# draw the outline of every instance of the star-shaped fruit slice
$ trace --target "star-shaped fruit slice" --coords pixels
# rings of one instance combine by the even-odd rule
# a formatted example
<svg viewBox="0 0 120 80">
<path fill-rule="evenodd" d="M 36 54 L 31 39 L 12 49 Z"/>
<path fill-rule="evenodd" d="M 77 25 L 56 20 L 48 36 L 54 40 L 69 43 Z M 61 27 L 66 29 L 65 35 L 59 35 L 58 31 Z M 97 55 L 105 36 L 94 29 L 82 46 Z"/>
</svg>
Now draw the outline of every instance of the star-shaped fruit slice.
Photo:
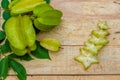
<svg viewBox="0 0 120 80">
<path fill-rule="evenodd" d="M 89 52 L 85 50 L 82 48 L 81 47 L 80 52 L 81 52 L 79 56 L 75 57 L 75 60 L 83 64 L 84 68 L 84 69 L 88 69 L 92 64 L 94 64 L 98 63 L 98 61 L 97 57 L 93 55 Z"/>
</svg>

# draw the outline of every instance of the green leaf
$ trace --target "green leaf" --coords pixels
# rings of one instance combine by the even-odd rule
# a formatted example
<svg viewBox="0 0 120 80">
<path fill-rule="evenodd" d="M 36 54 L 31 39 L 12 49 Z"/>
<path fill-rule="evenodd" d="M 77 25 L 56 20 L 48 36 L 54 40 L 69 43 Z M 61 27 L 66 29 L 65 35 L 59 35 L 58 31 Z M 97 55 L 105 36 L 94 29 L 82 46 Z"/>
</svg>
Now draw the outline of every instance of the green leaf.
<svg viewBox="0 0 120 80">
<path fill-rule="evenodd" d="M 4 31 L 6 21 L 4 21 L 4 23 L 2 24 L 2 28 Z"/>
<path fill-rule="evenodd" d="M 0 61 L 0 80 L 3 80 L 7 77 L 8 73 L 8 58 L 6 57 L 4 58 Z"/>
<path fill-rule="evenodd" d="M 7 0 L 2 0 L 1 4 L 2 8 L 7 9 L 9 4 L 9 1 Z"/>
<path fill-rule="evenodd" d="M 4 31 L 0 31 L 0 44 L 6 37 L 6 35 Z"/>
<path fill-rule="evenodd" d="M 49 5 L 50 1 L 51 0 L 45 0 L 47 4 L 48 3 Z"/>
<path fill-rule="evenodd" d="M 2 54 L 9 52 L 11 52 L 11 47 L 10 49 L 9 41 L 7 39 L 4 44 L 0 47 L 0 50 Z"/>
<path fill-rule="evenodd" d="M 37 58 L 42 59 L 51 59 L 49 55 L 48 50 L 47 50 L 44 48 L 40 46 L 40 42 L 38 41 L 36 41 L 37 49 L 36 50 L 31 52 L 31 54 Z"/>
<path fill-rule="evenodd" d="M 9 62 L 10 66 L 10 68 L 11 66 L 13 70 L 17 73 L 17 78 L 18 76 L 19 80 L 26 80 L 26 75 L 27 77 L 26 72 L 26 71 L 23 65 L 16 61 L 11 59 Z"/>
<path fill-rule="evenodd" d="M 17 56 L 17 55 L 13 53 L 9 55 L 10 56 L 8 57 L 13 59 L 14 58 L 22 60 L 29 61 L 33 60 L 33 58 L 28 54 L 23 55 L 25 56 Z"/>
<path fill-rule="evenodd" d="M 3 19 L 7 20 L 11 17 L 10 12 L 11 11 L 5 10 L 3 13 Z"/>
</svg>

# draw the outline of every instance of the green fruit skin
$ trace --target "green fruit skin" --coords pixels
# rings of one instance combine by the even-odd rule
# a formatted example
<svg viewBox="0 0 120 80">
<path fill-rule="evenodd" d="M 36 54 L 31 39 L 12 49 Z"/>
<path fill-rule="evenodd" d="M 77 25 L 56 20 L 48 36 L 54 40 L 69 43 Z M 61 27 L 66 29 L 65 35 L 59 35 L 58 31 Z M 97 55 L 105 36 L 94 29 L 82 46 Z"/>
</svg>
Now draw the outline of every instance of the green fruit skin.
<svg viewBox="0 0 120 80">
<path fill-rule="evenodd" d="M 25 49 L 26 45 L 22 35 L 21 36 L 21 31 L 20 31 L 22 28 L 20 26 L 19 18 L 17 17 L 12 17 L 9 19 L 8 20 L 5 24 L 5 32 L 7 37 L 9 41 L 12 46 L 18 49 Z"/>
<path fill-rule="evenodd" d="M 8 8 L 9 7 L 10 10 L 14 5 L 20 1 L 21 0 L 14 0 L 9 4 Z"/>
<path fill-rule="evenodd" d="M 13 4 L 12 8 L 10 5 L 11 11 L 12 16 L 13 15 L 20 14 L 28 12 L 33 11 L 34 7 L 35 7 L 41 4 L 46 3 L 44 0 L 21 0 L 18 2 L 15 3 L 17 4 Z"/>
<path fill-rule="evenodd" d="M 61 22 L 61 18 L 63 15 L 61 11 L 57 10 L 49 10 L 44 12 L 39 16 L 41 17 L 37 18 L 39 22 L 45 25 L 59 25 Z"/>
<path fill-rule="evenodd" d="M 41 14 L 49 10 L 54 10 L 53 7 L 48 4 L 42 4 L 37 6 L 36 6 L 33 11 L 33 14 L 38 17 L 40 17 Z"/>
<path fill-rule="evenodd" d="M 30 51 L 34 51 L 37 47 L 36 44 L 34 44 L 30 47 Z"/>
<path fill-rule="evenodd" d="M 24 55 L 28 52 L 33 51 L 37 48 L 36 44 L 35 44 L 28 49 L 26 49 L 26 48 L 22 50 L 14 48 L 14 47 L 10 45 L 11 50 L 17 55 L 19 56 L 23 56 Z"/>
<path fill-rule="evenodd" d="M 23 16 L 23 19 L 21 21 L 21 29 L 22 27 L 21 31 L 22 29 L 24 33 L 23 36 L 24 37 L 26 42 L 27 42 L 27 46 L 30 47 L 35 44 L 36 36 L 36 34 L 34 28 L 32 24 L 32 20 L 31 22 L 30 17 L 26 16 Z"/>
<path fill-rule="evenodd" d="M 57 40 L 53 38 L 45 38 L 41 40 L 40 43 L 41 46 L 51 51 L 58 51 L 61 45 L 61 43 Z"/>
<path fill-rule="evenodd" d="M 53 26 L 49 25 L 45 25 L 40 23 L 36 18 L 34 21 L 34 23 L 35 27 L 40 30 L 43 31 L 49 31 L 55 27 L 53 24 Z"/>
<path fill-rule="evenodd" d="M 31 49 L 34 50 L 35 50 L 36 47 L 35 47 L 34 48 L 33 45 L 35 46 L 35 45 L 36 36 L 35 31 L 33 27 L 32 22 L 29 17 L 30 16 L 25 16 L 27 15 L 23 16 L 12 17 L 9 19 L 8 20 L 5 25 L 5 32 L 8 39 L 12 47 L 12 51 L 15 52 L 13 53 L 18 52 L 15 54 L 19 55 L 23 55 L 27 52 L 26 51 L 30 50 L 31 47 L 33 47 L 33 48 Z"/>
<path fill-rule="evenodd" d="M 17 49 L 12 46 L 10 46 L 11 49 L 16 55 L 21 56 L 25 55 L 27 53 L 27 49 L 23 49 L 21 50 Z"/>
</svg>

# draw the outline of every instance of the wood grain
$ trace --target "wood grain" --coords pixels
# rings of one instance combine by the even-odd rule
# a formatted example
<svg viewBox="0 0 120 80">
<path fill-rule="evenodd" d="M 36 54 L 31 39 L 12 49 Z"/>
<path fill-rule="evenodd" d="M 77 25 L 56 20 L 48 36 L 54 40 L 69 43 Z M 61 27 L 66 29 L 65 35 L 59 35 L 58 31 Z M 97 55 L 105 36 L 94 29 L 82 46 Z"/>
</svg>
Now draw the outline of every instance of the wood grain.
<svg viewBox="0 0 120 80">
<path fill-rule="evenodd" d="M 50 51 L 50 55 L 52 59 L 51 61 L 49 60 L 38 60 L 36 59 L 32 61 L 28 62 L 22 62 L 26 68 L 28 73 L 28 75 L 40 75 L 38 74 L 45 75 L 57 75 L 55 74 L 60 75 L 78 75 L 95 74 L 120 74 L 120 63 L 119 65 L 120 60 L 120 56 L 119 51 L 120 53 L 120 47 L 118 46 L 107 46 L 100 51 L 98 58 L 100 62 L 99 64 L 92 65 L 87 71 L 83 70 L 83 66 L 79 63 L 74 60 L 74 56 L 80 55 L 79 54 L 79 48 L 84 46 L 62 46 L 62 49 L 58 52 L 55 53 L 51 52 Z M 10 75 L 14 75 L 13 71 L 12 73 L 11 71 Z"/>
<path fill-rule="evenodd" d="M 53 37 L 59 39 L 62 43 L 62 45 L 83 45 L 85 41 L 89 39 L 90 37 L 91 32 L 92 30 L 96 30 L 98 28 L 97 25 L 98 20 L 73 20 L 72 21 L 68 19 L 69 20 L 63 20 L 62 24 L 51 31 L 49 32 L 41 32 L 38 36 L 38 40 L 41 40 L 42 38 L 49 37 Z M 120 23 L 120 19 L 98 19 L 101 20 L 106 20 L 108 23 L 110 28 L 109 31 L 110 29 L 110 34 L 108 38 L 110 41 L 111 42 L 107 45 L 120 45 L 120 33 L 116 33 L 116 32 L 120 32 L 120 26 L 119 28 Z"/>
<path fill-rule="evenodd" d="M 120 80 L 120 76 L 28 76 L 28 79 L 26 80 Z M 6 80 L 17 80 L 17 78 L 13 76 L 9 76 Z"/>
<path fill-rule="evenodd" d="M 51 37 L 59 39 L 62 43 L 62 47 L 60 51 L 61 52 L 50 52 L 50 57 L 51 55 L 52 60 L 40 60 L 36 59 L 32 61 L 28 62 L 22 61 L 27 70 L 28 78 L 27 80 L 120 80 L 120 0 L 51 0 L 51 4 L 57 9 L 60 9 L 63 13 L 64 15 L 62 19 L 62 23 L 57 27 L 51 31 L 49 32 L 40 32 L 38 35 L 37 39 L 40 40 L 43 38 L 47 37 Z M 83 46 L 84 42 L 88 40 L 90 38 L 90 34 L 93 29 L 97 29 L 97 22 L 100 20 L 104 20 L 108 22 L 110 28 L 109 30 L 111 34 L 108 37 L 110 43 L 100 51 L 98 58 L 101 62 L 98 64 L 93 65 L 86 71 L 84 71 L 82 65 L 74 60 L 74 56 L 79 55 L 79 48 Z M 17 80 L 15 73 L 11 70 L 9 74 L 10 76 L 5 80 Z M 4 22 L 1 16 L 0 21 L 0 25 Z"/>
<path fill-rule="evenodd" d="M 62 11 L 64 14 L 64 19 L 70 20 L 73 19 L 71 20 L 75 19 L 77 20 L 82 19 L 86 19 L 90 18 L 92 19 L 96 19 L 96 16 L 97 17 L 99 17 L 99 18 L 97 18 L 98 19 L 100 19 L 101 16 L 103 18 L 109 17 L 114 18 L 114 17 L 119 18 L 120 18 L 120 1 L 114 0 L 114 1 L 111 0 L 107 1 L 106 0 L 102 1 L 95 0 L 93 1 L 83 0 L 85 1 L 77 0 L 59 0 L 55 1 L 57 0 L 52 0 L 52 5 L 58 9 L 62 10 Z M 108 1 L 112 1 L 111 3 Z"/>
</svg>

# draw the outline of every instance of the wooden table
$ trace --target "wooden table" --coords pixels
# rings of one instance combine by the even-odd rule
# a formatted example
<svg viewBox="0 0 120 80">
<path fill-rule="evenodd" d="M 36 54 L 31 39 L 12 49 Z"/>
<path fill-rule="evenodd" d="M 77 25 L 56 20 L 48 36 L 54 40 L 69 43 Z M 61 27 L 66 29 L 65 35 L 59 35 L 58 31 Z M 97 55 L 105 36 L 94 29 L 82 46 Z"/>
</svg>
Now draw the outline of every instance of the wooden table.
<svg viewBox="0 0 120 80">
<path fill-rule="evenodd" d="M 51 4 L 58 9 L 62 10 L 64 14 L 62 24 L 57 27 L 51 31 L 49 32 L 41 32 L 38 36 L 38 40 L 39 40 L 45 37 L 51 37 L 59 39 L 62 43 L 62 47 L 60 51 L 55 53 L 51 52 L 50 51 L 50 55 L 52 59 L 52 61 L 46 60 L 40 60 L 36 59 L 32 61 L 28 62 L 22 62 L 26 68 L 28 73 L 28 79 L 26 80 L 120 80 L 120 0 L 51 0 Z M 86 71 L 83 70 L 83 66 L 79 63 L 75 61 L 74 61 L 73 57 L 79 54 L 79 48 L 83 46 L 84 42 L 87 41 L 90 36 L 91 31 L 98 28 L 96 23 L 100 20 L 104 20 L 108 22 L 110 29 L 110 33 L 109 39 L 110 43 L 101 50 L 98 57 L 101 63 L 93 65 Z M 17 79 L 13 71 L 10 71 L 9 76 L 6 80 L 17 80 Z"/>
</svg>

